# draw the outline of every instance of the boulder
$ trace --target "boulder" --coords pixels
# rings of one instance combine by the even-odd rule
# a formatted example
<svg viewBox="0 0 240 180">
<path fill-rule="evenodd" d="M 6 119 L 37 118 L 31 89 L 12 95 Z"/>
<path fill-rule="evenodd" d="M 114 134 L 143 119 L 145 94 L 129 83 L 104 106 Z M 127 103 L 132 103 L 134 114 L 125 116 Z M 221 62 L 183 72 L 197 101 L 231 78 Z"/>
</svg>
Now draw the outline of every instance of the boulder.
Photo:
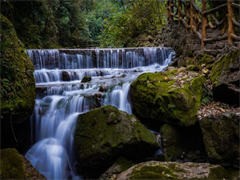
<svg viewBox="0 0 240 180">
<path fill-rule="evenodd" d="M 0 152 L 0 158 L 1 156 L 0 163 L 0 179 L 40 179 L 38 180 L 45 179 L 45 178 L 36 171 L 31 165 L 22 155 L 18 153 L 16 149 L 10 148 L 6 148 L 8 149 L 1 149 Z"/>
<path fill-rule="evenodd" d="M 231 50 L 226 54 L 219 59 L 214 63 L 210 74 L 210 78 L 213 84 L 213 97 L 216 101 L 220 101 L 231 105 L 238 106 L 240 105 L 240 98 L 239 100 L 240 94 L 240 73 L 239 69 L 240 65 L 240 50 Z"/>
<path fill-rule="evenodd" d="M 201 75 L 196 72 L 188 71 L 184 68 L 175 69 L 171 68 L 170 70 L 164 72 L 154 73 L 146 73 L 139 76 L 131 85 L 130 92 L 133 110 L 134 114 L 141 120 L 147 124 L 160 124 L 166 122 L 172 124 L 177 124 L 183 126 L 189 126 L 195 124 L 196 120 L 196 115 L 197 111 L 200 107 L 203 89 L 203 85 L 205 78 Z"/>
<path fill-rule="evenodd" d="M 222 167 L 218 165 L 213 165 L 206 163 L 195 163 L 189 162 L 185 163 L 173 162 L 165 162 L 151 161 L 147 161 L 149 162 L 145 162 L 137 164 L 125 171 L 116 176 L 112 176 L 111 180 L 112 179 L 118 180 L 137 179 L 157 179 L 172 180 L 170 179 L 179 180 L 186 179 L 193 180 L 220 179 L 238 179 L 238 172 L 236 171 L 230 172 L 226 170 Z"/>
<path fill-rule="evenodd" d="M 90 81 L 92 80 L 91 76 L 84 76 L 81 81 L 81 83 L 91 82 Z"/>
<path fill-rule="evenodd" d="M 1 79 L 1 89 L 0 94 L 1 104 L 0 108 L 1 116 L 1 148 L 11 147 L 15 147 L 21 151 L 25 151 L 29 147 L 31 134 L 30 129 L 30 117 L 32 113 L 34 107 L 35 97 L 35 83 L 33 73 L 34 68 L 31 61 L 27 55 L 23 45 L 17 36 L 14 28 L 10 21 L 2 15 L 0 15 L 0 22 L 1 26 L 0 30 L 1 38 L 1 61 L 0 65 Z"/>
<path fill-rule="evenodd" d="M 203 139 L 204 144 L 206 152 L 211 162 L 218 163 L 229 166 L 229 165 L 238 167 L 239 166 L 240 158 L 240 146 L 239 144 L 240 140 L 239 136 L 240 116 L 239 110 L 238 112 L 226 112 L 214 114 L 214 115 L 210 114 L 204 117 L 200 120 L 200 126 L 202 131 Z"/>
<path fill-rule="evenodd" d="M 146 157 L 154 155 L 155 150 L 159 149 L 159 145 L 156 141 L 156 137 L 138 121 L 135 117 L 124 112 L 120 111 L 116 108 L 111 106 L 103 106 L 105 107 L 98 108 L 87 113 L 80 115 L 77 122 L 74 138 L 75 155 L 78 162 L 78 166 L 77 169 L 80 174 L 87 177 L 98 177 L 102 173 L 119 157 L 124 157 L 128 159 L 136 160 L 140 160 Z"/>
<path fill-rule="evenodd" d="M 199 124 L 189 127 L 182 127 L 174 126 L 167 124 L 165 124 L 161 127 L 160 132 L 162 139 L 162 143 L 164 154 L 164 159 L 167 161 L 177 161 L 175 160 L 188 161 L 201 162 L 204 160 L 206 160 L 206 156 L 204 150 L 203 142 L 200 129 Z"/>
<path fill-rule="evenodd" d="M 114 163 L 107 171 L 106 171 L 98 178 L 101 180 L 111 179 L 111 177 L 121 173 L 122 172 L 126 170 L 132 166 L 134 165 L 134 163 L 124 158 L 121 158 L 121 157 L 115 162 Z"/>
<path fill-rule="evenodd" d="M 62 75 L 61 79 L 64 81 L 70 81 L 71 79 L 69 73 L 66 71 L 62 71 L 61 77 Z"/>
</svg>

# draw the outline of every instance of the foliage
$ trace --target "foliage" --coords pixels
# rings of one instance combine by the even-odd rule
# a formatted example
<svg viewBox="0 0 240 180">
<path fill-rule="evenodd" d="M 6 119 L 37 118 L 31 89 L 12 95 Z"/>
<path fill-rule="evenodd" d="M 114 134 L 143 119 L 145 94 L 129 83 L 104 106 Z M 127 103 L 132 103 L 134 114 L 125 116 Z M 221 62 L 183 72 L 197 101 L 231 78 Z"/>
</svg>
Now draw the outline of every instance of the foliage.
<svg viewBox="0 0 240 180">
<path fill-rule="evenodd" d="M 90 35 L 91 40 L 95 42 L 95 44 L 99 44 L 99 37 L 102 32 L 104 27 L 103 28 L 104 20 L 105 20 L 112 17 L 113 16 L 118 13 L 121 9 L 120 4 L 115 1 L 111 0 L 94 0 L 91 9 L 92 7 L 91 11 L 85 11 L 85 15 L 86 21 Z"/>
<path fill-rule="evenodd" d="M 139 37 L 143 34 L 147 36 L 148 35 L 155 35 L 161 28 L 165 22 L 164 11 L 165 13 L 165 4 L 163 1 L 151 0 L 146 1 L 144 0 L 139 0 L 137 1 L 126 1 L 121 11 L 120 11 L 104 21 L 104 29 L 100 41 L 101 46 L 105 47 L 108 46 L 120 47 L 129 46 L 134 46 Z"/>
<path fill-rule="evenodd" d="M 78 47 L 87 42 L 89 36 L 86 24 L 83 17 L 81 9 L 84 8 L 82 0 L 72 0 L 68 1 L 66 0 L 62 1 L 58 0 L 43 0 L 39 1 L 18 1 L 2 2 L 2 10 L 3 14 L 9 18 L 13 24 L 16 30 L 19 37 L 23 42 L 27 48 L 51 48 L 60 46 L 71 47 Z"/>
<path fill-rule="evenodd" d="M 60 46 L 67 47 L 80 47 L 99 46 L 99 44 L 104 47 L 111 46 L 135 46 L 139 40 L 141 36 L 154 36 L 166 21 L 165 14 L 166 9 L 164 0 L 139 0 L 135 1 L 131 0 L 42 0 L 40 1 L 4 1 L 2 4 L 2 12 L 13 24 L 21 41 L 24 43 L 27 48 L 55 48 Z"/>
<path fill-rule="evenodd" d="M 30 111 L 30 114 L 34 105 L 35 93 L 35 88 L 34 83 L 35 85 L 33 74 L 33 65 L 28 57 L 25 52 L 22 44 L 19 40 L 13 27 L 9 20 L 0 14 L 0 21 L 1 25 L 0 34 L 2 35 L 1 40 L 1 64 L 0 68 L 1 86 L 0 96 L 1 102 L 1 108 L 0 108 L 3 118 L 7 118 L 4 116 L 8 116 L 10 111 L 13 111 L 15 115 L 19 117 L 27 118 Z"/>
</svg>

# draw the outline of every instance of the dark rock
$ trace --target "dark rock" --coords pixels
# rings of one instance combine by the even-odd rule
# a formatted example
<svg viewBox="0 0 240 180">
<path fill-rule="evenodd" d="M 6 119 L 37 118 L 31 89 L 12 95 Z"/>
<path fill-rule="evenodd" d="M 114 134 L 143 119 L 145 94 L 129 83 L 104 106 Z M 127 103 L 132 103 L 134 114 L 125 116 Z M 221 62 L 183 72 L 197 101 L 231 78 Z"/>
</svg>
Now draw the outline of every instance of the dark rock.
<svg viewBox="0 0 240 180">
<path fill-rule="evenodd" d="M 8 148 L 6 149 L 1 149 L 0 152 L 0 158 L 1 156 L 0 163 L 0 179 L 41 179 L 45 179 L 44 177 L 37 172 L 25 158 L 16 151 L 16 149 Z"/>
<path fill-rule="evenodd" d="M 94 99 L 93 106 L 94 104 L 94 108 L 102 106 L 103 96 L 104 95 L 100 93 L 96 93 L 93 98 Z"/>
<path fill-rule="evenodd" d="M 240 90 L 239 83 L 240 85 L 240 80 L 238 81 L 236 81 L 238 85 L 234 85 L 236 84 L 234 82 L 222 83 L 219 85 L 213 88 L 213 96 L 214 100 L 220 101 L 231 105 L 238 106 L 240 105 Z"/>
<path fill-rule="evenodd" d="M 80 174 L 87 177 L 97 177 L 105 171 L 109 167 L 113 164 L 118 157 L 124 157 L 130 159 L 136 160 L 145 158 L 154 154 L 155 150 L 160 147 L 156 141 L 156 137 L 138 121 L 135 117 L 124 112 L 118 110 L 114 107 L 110 106 L 106 106 L 104 107 L 98 108 L 87 113 L 80 115 L 77 124 L 74 137 L 75 155 L 78 162 L 78 167 L 77 169 Z"/>
<path fill-rule="evenodd" d="M 177 161 L 175 160 L 187 161 L 202 162 L 200 161 L 206 160 L 206 156 L 204 150 L 203 142 L 200 129 L 199 124 L 189 127 L 177 127 L 166 124 L 165 124 L 160 128 L 160 133 L 162 138 L 162 142 L 164 153 L 164 157 L 166 161 Z"/>
<path fill-rule="evenodd" d="M 213 66 L 210 74 L 210 78 L 213 84 L 213 96 L 216 101 L 220 101 L 232 105 L 236 106 L 240 106 L 240 68 L 239 70 L 240 64 L 240 50 L 232 50 L 225 55 L 213 64 Z"/>
<path fill-rule="evenodd" d="M 31 139 L 30 124 L 30 117 L 32 113 L 34 107 L 35 97 L 35 83 L 33 75 L 33 65 L 26 53 L 23 45 L 17 36 L 15 30 L 13 26 L 8 19 L 1 15 L 0 16 L 0 22 L 1 26 L 0 30 L 1 38 L 1 61 L 0 65 L 1 79 L 1 89 L 0 94 L 1 104 L 0 108 L 1 116 L 1 148 L 12 147 L 16 147 L 19 151 L 23 152 L 29 148 Z"/>
<path fill-rule="evenodd" d="M 99 87 L 99 91 L 102 92 L 107 92 L 108 88 L 107 86 L 102 85 Z"/>
<path fill-rule="evenodd" d="M 134 114 L 141 120 L 145 123 L 149 125 L 155 124 L 155 128 L 160 124 L 165 122 L 185 126 L 189 126 L 195 124 L 197 111 L 200 106 L 205 78 L 197 73 L 196 72 L 188 71 L 184 68 L 178 69 L 172 69 L 165 72 L 155 73 L 148 73 L 140 75 L 131 85 L 130 92 L 133 110 Z"/>
<path fill-rule="evenodd" d="M 193 57 L 195 51 L 202 49 L 201 48 L 200 40 L 199 42 L 198 39 L 197 35 L 193 33 L 189 33 L 189 32 L 184 26 L 184 25 L 177 23 L 172 23 L 170 24 L 169 24 L 163 28 L 160 37 L 161 35 L 161 44 L 163 44 L 168 47 L 172 47 L 175 51 L 178 56 L 181 55 L 184 57 Z"/>
<path fill-rule="evenodd" d="M 65 81 L 70 81 L 71 79 L 68 72 L 64 71 L 62 71 L 62 80 Z"/>
<path fill-rule="evenodd" d="M 119 158 L 108 170 L 101 175 L 99 179 L 102 180 L 111 179 L 111 177 L 115 176 L 126 170 L 132 166 L 134 165 L 133 162 L 130 161 L 124 158 Z"/>
<path fill-rule="evenodd" d="M 202 132 L 203 136 L 203 140 L 205 147 L 206 152 L 210 160 L 210 161 L 214 162 L 221 163 L 224 165 L 239 166 L 240 158 L 240 144 L 239 146 L 240 138 L 239 139 L 240 114 L 238 113 L 228 112 L 224 112 L 224 113 L 213 115 L 209 115 L 200 120 L 200 125 Z"/>
<path fill-rule="evenodd" d="M 90 82 L 92 78 L 90 77 L 92 76 L 84 76 L 82 80 L 81 79 L 81 83 Z"/>
<path fill-rule="evenodd" d="M 120 180 L 127 179 L 158 179 L 171 180 L 169 179 L 180 180 L 184 179 L 193 180 L 220 179 L 234 179 L 238 180 L 239 176 L 237 171 L 229 171 L 218 165 L 213 165 L 206 163 L 195 163 L 189 162 L 185 163 L 173 162 L 165 162 L 151 161 L 147 161 L 149 162 L 144 162 L 133 166 L 127 170 L 123 172 L 118 175 L 113 175 L 110 179 Z"/>
</svg>

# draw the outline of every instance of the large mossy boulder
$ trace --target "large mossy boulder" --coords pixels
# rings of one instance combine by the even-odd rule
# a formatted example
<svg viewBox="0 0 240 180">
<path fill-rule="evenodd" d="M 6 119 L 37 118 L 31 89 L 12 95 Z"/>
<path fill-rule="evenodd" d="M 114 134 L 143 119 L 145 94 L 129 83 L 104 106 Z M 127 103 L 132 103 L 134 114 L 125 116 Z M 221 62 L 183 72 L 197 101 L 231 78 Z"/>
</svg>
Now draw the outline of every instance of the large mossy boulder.
<svg viewBox="0 0 240 180">
<path fill-rule="evenodd" d="M 173 180 L 171 179 L 178 180 L 186 179 L 193 180 L 205 180 L 210 179 L 208 180 L 229 179 L 237 179 L 238 175 L 238 172 L 229 172 L 227 171 L 222 167 L 218 165 L 213 165 L 206 163 L 195 163 L 189 162 L 185 163 L 173 162 L 165 162 L 151 161 L 147 161 L 149 162 L 145 162 L 132 166 L 132 167 L 116 176 L 114 176 L 110 179 L 120 180 L 137 179 L 152 179 Z"/>
<path fill-rule="evenodd" d="M 128 159 L 136 160 L 140 160 L 149 156 L 152 156 L 159 147 L 159 145 L 156 141 L 156 137 L 138 121 L 135 117 L 124 112 L 120 111 L 116 108 L 111 106 L 103 106 L 105 107 L 98 108 L 87 113 L 80 115 L 77 122 L 74 139 L 75 155 L 78 162 L 78 172 L 83 175 L 87 177 L 98 177 L 102 173 L 119 157 L 124 157 Z"/>
<path fill-rule="evenodd" d="M 160 124 L 165 122 L 185 126 L 189 126 L 195 124 L 196 120 L 196 115 L 197 111 L 200 107 L 203 89 L 203 85 L 205 78 L 197 73 L 196 72 L 188 71 L 184 68 L 178 69 L 172 69 L 164 72 L 154 73 L 146 73 L 139 76 L 131 85 L 130 92 L 133 110 L 134 113 L 139 119 L 148 124 Z"/>
<path fill-rule="evenodd" d="M 239 145 L 240 139 L 239 135 L 240 121 L 240 114 L 235 112 L 225 112 L 220 114 L 212 115 L 208 115 L 200 120 L 200 125 L 202 132 L 203 136 L 203 140 L 206 152 L 211 162 L 220 163 L 227 166 L 232 166 L 239 167 L 240 159 L 240 143 Z"/>
<path fill-rule="evenodd" d="M 239 100 L 240 94 L 240 68 L 239 70 L 240 64 L 240 51 L 239 49 L 237 50 L 232 50 L 230 51 L 220 58 L 213 64 L 212 69 L 210 74 L 210 78 L 213 84 L 213 96 L 215 100 L 230 104 L 231 105 L 239 106 L 240 104 L 240 98 Z"/>
<path fill-rule="evenodd" d="M 164 153 L 164 157 L 166 161 L 174 161 L 178 160 L 185 161 L 192 161 L 196 162 L 202 161 L 206 159 L 205 151 L 204 150 L 201 132 L 199 125 L 199 124 L 189 127 L 183 127 L 173 126 L 168 124 L 164 124 L 160 129 L 160 133 L 162 138 L 162 144 Z"/>
<path fill-rule="evenodd" d="M 1 114 L 1 147 L 17 147 L 20 151 L 26 150 L 30 140 L 31 135 L 30 132 L 30 122 L 29 118 L 32 113 L 34 105 L 35 95 L 35 83 L 33 75 L 33 66 L 24 49 L 23 45 L 18 38 L 15 31 L 13 26 L 8 19 L 0 14 L 0 22 L 1 26 L 0 30 L 1 38 L 1 61 L 0 65 L 1 81 L 1 89 L 0 94 L 1 104 L 0 108 Z"/>
<path fill-rule="evenodd" d="M 39 174 L 23 156 L 17 152 L 17 150 L 12 148 L 9 148 L 5 149 L 1 149 L 0 152 L 0 179 L 42 179 L 46 179 L 41 175 Z"/>
</svg>

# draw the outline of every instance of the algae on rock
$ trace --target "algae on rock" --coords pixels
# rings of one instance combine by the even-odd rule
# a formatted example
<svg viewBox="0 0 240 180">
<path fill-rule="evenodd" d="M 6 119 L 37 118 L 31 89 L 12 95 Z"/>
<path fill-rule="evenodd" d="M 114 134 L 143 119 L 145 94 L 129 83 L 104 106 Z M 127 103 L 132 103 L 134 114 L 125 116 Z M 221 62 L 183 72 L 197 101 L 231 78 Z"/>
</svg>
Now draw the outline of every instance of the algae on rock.
<svg viewBox="0 0 240 180">
<path fill-rule="evenodd" d="M 26 53 L 22 43 L 20 41 L 17 36 L 13 26 L 9 20 L 2 15 L 0 15 L 0 19 L 1 27 L 0 31 L 1 37 L 1 63 L 0 67 L 1 79 L 1 89 L 0 93 L 1 105 L 0 112 L 1 110 L 1 121 L 2 129 L 1 134 L 2 140 L 1 147 L 18 147 L 16 146 L 21 145 L 27 146 L 29 144 L 30 136 L 30 123 L 29 118 L 32 112 L 34 106 L 35 98 L 35 83 L 33 75 L 33 65 L 30 60 Z M 14 126 L 15 132 L 11 132 L 11 128 L 13 128 Z M 22 150 L 26 150 L 26 146 L 23 149 L 19 148 Z M 23 136 L 23 130 L 25 133 Z"/>
<path fill-rule="evenodd" d="M 240 106 L 240 98 L 239 100 L 240 94 L 240 51 L 239 49 L 237 50 L 232 50 L 230 51 L 219 59 L 214 63 L 210 74 L 210 78 L 213 84 L 213 96 L 216 101 L 220 101 L 228 104 L 236 106 Z"/>
<path fill-rule="evenodd" d="M 45 179 L 43 176 L 38 173 L 22 155 L 18 153 L 16 149 L 10 148 L 6 148 L 8 149 L 1 149 L 0 152 L 0 179 L 41 179 Z"/>
<path fill-rule="evenodd" d="M 134 114 L 141 120 L 149 124 L 160 124 L 166 122 L 172 124 L 176 124 L 184 126 L 189 126 L 195 124 L 197 111 L 200 107 L 203 89 L 203 85 L 205 78 L 197 73 L 196 72 L 188 71 L 184 68 L 180 68 L 178 69 L 172 69 L 165 72 L 155 73 L 146 73 L 141 75 L 132 83 L 130 91 L 131 98 L 133 110 Z"/>
<path fill-rule="evenodd" d="M 240 115 L 232 112 L 226 112 L 221 114 L 215 115 L 209 115 L 200 120 L 200 126 L 202 131 L 205 148 L 207 154 L 210 160 L 210 161 L 220 163 L 224 165 L 239 167 L 240 157 L 240 147 L 239 142 L 240 140 L 239 135 L 239 131 Z"/>
<path fill-rule="evenodd" d="M 76 158 L 77 158 L 79 167 L 78 169 L 80 173 L 86 176 L 95 177 L 99 176 L 102 173 L 119 157 L 124 157 L 129 159 L 136 160 L 142 159 L 148 156 L 152 156 L 159 147 L 159 145 L 156 140 L 156 137 L 147 129 L 133 116 L 126 113 L 118 110 L 114 107 L 110 106 L 103 106 L 105 107 L 98 108 L 87 113 L 80 115 L 76 126 L 74 142 Z"/>
<path fill-rule="evenodd" d="M 113 179 L 117 180 L 128 179 L 156 179 L 173 180 L 171 179 L 180 180 L 185 179 L 194 180 L 199 179 L 197 180 L 216 179 L 237 179 L 238 173 L 236 172 L 229 172 L 222 167 L 218 165 L 213 165 L 206 163 L 195 163 L 189 162 L 185 163 L 173 162 L 164 162 L 152 161 L 148 161 L 146 162 L 140 163 L 133 166 L 127 170 L 112 178 Z"/>
</svg>

